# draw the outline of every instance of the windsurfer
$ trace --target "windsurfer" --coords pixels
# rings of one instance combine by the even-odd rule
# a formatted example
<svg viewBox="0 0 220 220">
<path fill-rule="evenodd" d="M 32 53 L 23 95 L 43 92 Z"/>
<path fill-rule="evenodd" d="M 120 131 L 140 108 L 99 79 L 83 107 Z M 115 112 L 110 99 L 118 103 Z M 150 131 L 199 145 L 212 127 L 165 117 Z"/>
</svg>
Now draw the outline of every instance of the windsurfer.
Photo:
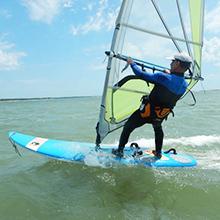
<svg viewBox="0 0 220 220">
<path fill-rule="evenodd" d="M 161 158 L 161 152 L 163 144 L 164 132 L 163 134 L 162 123 L 172 111 L 177 102 L 185 92 L 188 85 L 184 77 L 184 73 L 190 68 L 192 61 L 191 57 L 184 53 L 178 53 L 171 58 L 172 61 L 170 65 L 170 74 L 166 74 L 168 73 L 167 69 L 164 73 L 160 72 L 152 74 L 141 70 L 135 63 L 132 59 L 128 59 L 127 61 L 130 65 L 134 73 L 141 78 L 146 81 L 154 84 L 154 88 L 149 95 L 142 98 L 142 102 L 140 108 L 135 111 L 129 118 L 125 124 L 122 132 L 120 137 L 118 149 L 113 149 L 112 153 L 119 157 L 123 157 L 123 152 L 124 148 L 128 141 L 130 134 L 137 128 L 147 123 L 152 124 L 154 130 L 155 136 L 155 148 L 152 152 L 157 158 Z"/>
</svg>

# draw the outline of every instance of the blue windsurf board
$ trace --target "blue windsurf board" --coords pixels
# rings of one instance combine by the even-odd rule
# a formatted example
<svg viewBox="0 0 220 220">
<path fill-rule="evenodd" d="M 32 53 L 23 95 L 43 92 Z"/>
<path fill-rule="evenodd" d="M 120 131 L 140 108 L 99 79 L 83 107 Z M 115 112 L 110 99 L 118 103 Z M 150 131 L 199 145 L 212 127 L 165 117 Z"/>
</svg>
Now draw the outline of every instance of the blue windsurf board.
<svg viewBox="0 0 220 220">
<path fill-rule="evenodd" d="M 9 132 L 9 139 L 13 145 L 33 151 L 33 152 L 57 159 L 62 160 L 73 162 L 77 162 L 86 164 L 87 159 L 92 157 L 94 159 L 101 165 L 105 166 L 109 164 L 122 164 L 130 166 L 133 165 L 140 165 L 149 167 L 191 167 L 196 165 L 197 163 L 195 159 L 192 156 L 184 154 L 176 154 L 172 151 L 168 153 L 164 152 L 162 153 L 162 157 L 159 159 L 155 157 L 152 153 L 149 148 L 145 147 L 141 147 L 141 154 L 137 154 L 137 149 L 134 147 L 125 147 L 124 152 L 124 158 L 119 158 L 115 156 L 111 153 L 113 148 L 117 148 L 117 146 L 113 146 L 107 145 L 95 150 L 95 144 L 92 143 L 76 142 L 50 139 L 32 136 L 16 132 Z"/>
</svg>

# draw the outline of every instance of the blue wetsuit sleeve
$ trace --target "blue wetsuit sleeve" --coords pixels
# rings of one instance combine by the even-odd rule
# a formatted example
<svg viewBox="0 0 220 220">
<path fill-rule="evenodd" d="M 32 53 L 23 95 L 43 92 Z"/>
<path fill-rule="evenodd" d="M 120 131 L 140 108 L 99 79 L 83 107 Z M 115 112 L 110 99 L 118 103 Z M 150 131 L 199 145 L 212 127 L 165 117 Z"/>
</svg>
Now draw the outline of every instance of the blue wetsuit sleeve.
<svg viewBox="0 0 220 220">
<path fill-rule="evenodd" d="M 162 78 L 158 76 L 161 74 L 157 73 L 159 74 L 156 73 L 154 74 L 143 71 L 136 65 L 138 64 L 132 63 L 130 65 L 132 69 L 135 74 L 136 75 L 149 82 L 154 83 L 160 83 L 161 80 L 159 79 Z"/>
<path fill-rule="evenodd" d="M 134 73 L 141 78 L 146 81 L 154 84 L 158 84 L 163 86 L 170 90 L 172 92 L 179 95 L 179 94 L 183 94 L 186 90 L 187 86 L 187 84 L 183 77 L 176 76 L 173 74 L 167 74 L 162 72 L 154 73 L 149 73 L 141 70 L 135 63 L 130 63 L 131 67 Z"/>
</svg>

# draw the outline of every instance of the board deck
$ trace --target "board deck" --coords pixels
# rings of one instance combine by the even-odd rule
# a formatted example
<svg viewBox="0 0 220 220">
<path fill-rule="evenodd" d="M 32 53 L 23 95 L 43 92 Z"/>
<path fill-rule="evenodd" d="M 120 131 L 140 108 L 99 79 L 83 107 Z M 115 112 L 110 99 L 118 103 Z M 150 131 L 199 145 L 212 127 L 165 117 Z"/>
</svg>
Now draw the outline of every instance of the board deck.
<svg viewBox="0 0 220 220">
<path fill-rule="evenodd" d="M 141 147 L 143 154 L 138 156 L 133 157 L 136 148 L 126 147 L 124 150 L 124 158 L 119 158 L 111 154 L 112 148 L 116 148 L 116 146 L 103 145 L 99 150 L 95 151 L 95 144 L 92 143 L 76 142 L 50 139 L 32 136 L 16 132 L 9 132 L 9 139 L 13 145 L 30 150 L 36 153 L 44 155 L 56 159 L 74 162 L 86 163 L 87 157 L 92 157 L 98 162 L 102 165 L 112 164 L 114 163 L 127 165 L 129 166 L 134 165 L 138 165 L 154 167 L 191 167 L 196 165 L 197 163 L 195 159 L 192 156 L 184 154 L 174 154 L 173 152 L 167 153 L 162 153 L 161 159 L 156 159 L 150 150 L 146 147 Z"/>
</svg>

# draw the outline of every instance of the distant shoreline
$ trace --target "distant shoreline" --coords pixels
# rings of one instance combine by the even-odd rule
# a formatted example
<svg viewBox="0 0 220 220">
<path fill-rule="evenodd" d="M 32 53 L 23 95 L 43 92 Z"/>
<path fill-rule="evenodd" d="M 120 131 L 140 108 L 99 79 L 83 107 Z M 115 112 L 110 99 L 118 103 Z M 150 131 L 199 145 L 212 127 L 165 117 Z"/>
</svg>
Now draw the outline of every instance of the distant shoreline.
<svg viewBox="0 0 220 220">
<path fill-rule="evenodd" d="M 79 98 L 83 98 L 96 97 L 100 97 L 98 96 L 70 96 L 68 97 L 45 97 L 29 98 L 0 98 L 0 101 L 26 101 L 31 100 L 29 101 L 36 100 L 46 100 L 61 99 L 68 99 Z"/>
<path fill-rule="evenodd" d="M 89 95 L 87 96 L 74 96 L 58 97 L 37 97 L 33 98 L 35 97 L 31 98 L 0 98 L 0 102 L 3 101 L 26 101 L 31 100 L 29 101 L 34 100 L 46 100 L 61 99 L 66 99 L 81 98 L 97 97 L 102 97 L 99 95 L 89 96 Z M 220 91 L 220 89 L 210 89 L 212 90 L 208 89 L 210 90 L 203 90 L 193 91 L 194 93 L 208 91 Z"/>
</svg>

